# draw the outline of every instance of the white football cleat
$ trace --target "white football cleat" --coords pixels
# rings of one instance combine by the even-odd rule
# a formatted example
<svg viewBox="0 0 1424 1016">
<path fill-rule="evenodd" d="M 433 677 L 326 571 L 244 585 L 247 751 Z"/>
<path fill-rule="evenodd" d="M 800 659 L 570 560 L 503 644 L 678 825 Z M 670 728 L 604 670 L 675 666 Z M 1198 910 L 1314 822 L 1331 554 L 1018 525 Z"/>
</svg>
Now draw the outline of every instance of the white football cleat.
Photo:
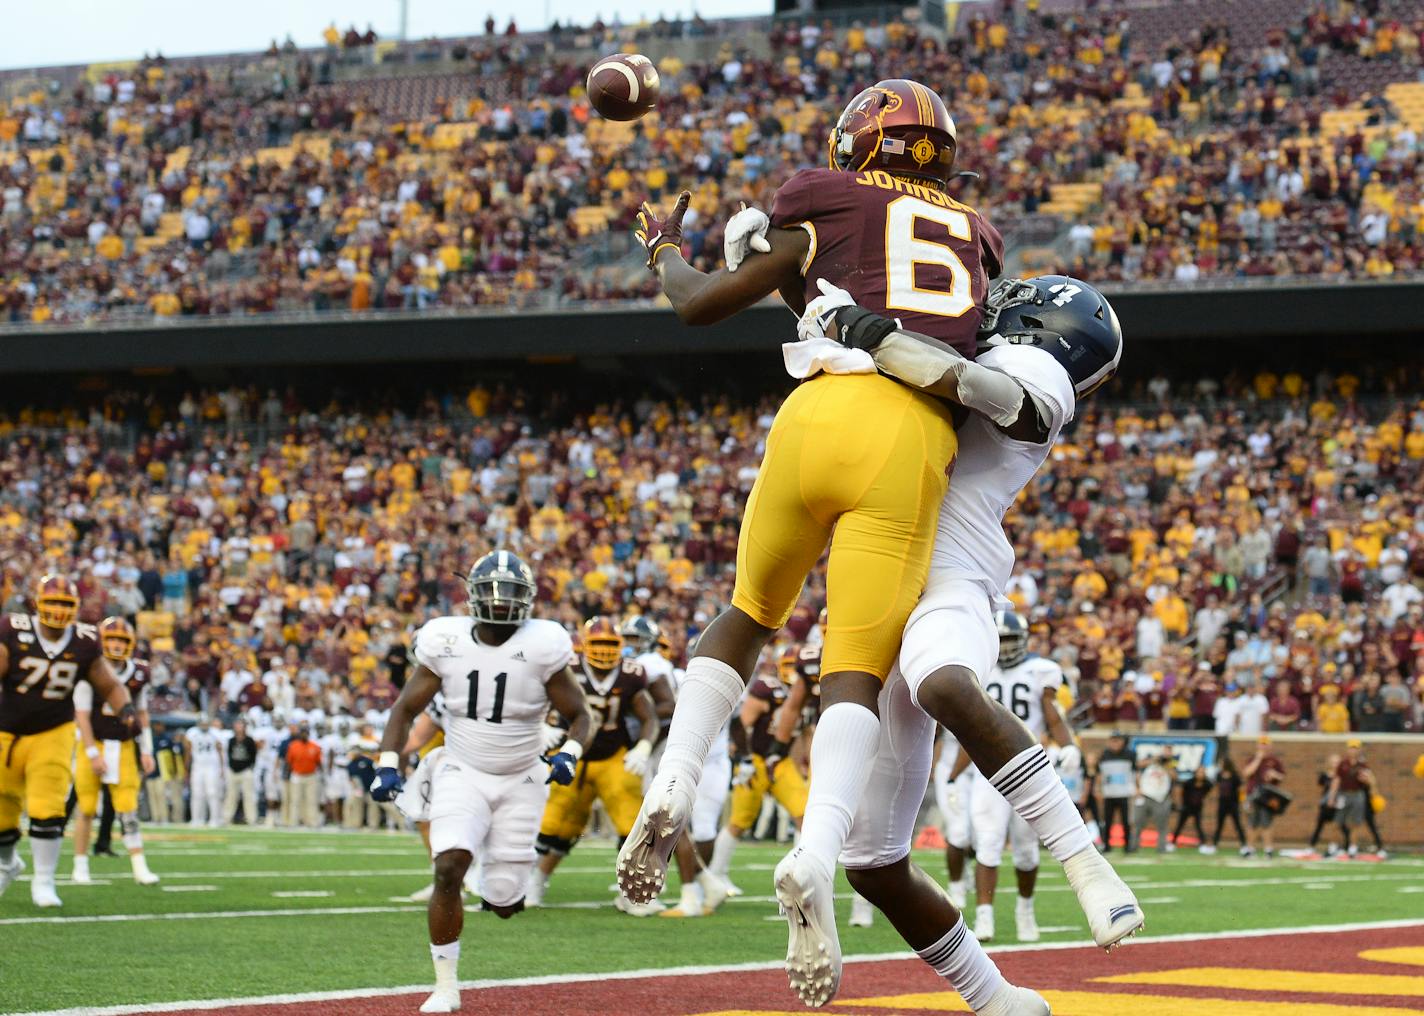
<svg viewBox="0 0 1424 1016">
<path fill-rule="evenodd" d="M 701 917 L 708 913 L 705 909 L 703 895 L 698 885 L 694 882 L 682 886 L 679 902 L 676 909 L 681 911 L 687 917 Z"/>
<path fill-rule="evenodd" d="M 52 876 L 42 879 L 36 877 L 31 883 L 31 894 L 33 905 L 42 908 L 58 908 L 62 906 L 62 902 L 57 894 Z"/>
<path fill-rule="evenodd" d="M 526 908 L 542 907 L 548 884 L 548 876 L 535 867 L 530 875 L 528 884 L 526 888 L 525 901 Z"/>
<path fill-rule="evenodd" d="M 1045 999 L 1037 993 L 1029 989 L 1006 984 L 991 999 L 984 1007 L 976 1011 L 976 1016 L 1051 1016 L 1051 1010 Z"/>
<path fill-rule="evenodd" d="M 973 931 L 977 940 L 982 943 L 992 941 L 995 933 L 995 917 L 993 907 L 990 903 L 976 906 L 976 913 Z"/>
<path fill-rule="evenodd" d="M 727 875 L 718 875 L 724 884 L 726 889 L 726 897 L 731 898 L 740 897 L 744 895 L 744 891 L 734 884 Z"/>
<path fill-rule="evenodd" d="M 419 903 L 428 903 L 433 896 L 434 888 L 433 882 L 421 889 L 414 892 L 409 895 L 409 901 Z"/>
<path fill-rule="evenodd" d="M 460 995 L 458 989 L 437 988 L 420 1007 L 419 1012 L 424 1013 L 447 1013 L 459 1011 L 461 1007 Z"/>
<path fill-rule="evenodd" d="M 76 884 L 83 885 L 92 884 L 89 861 L 87 856 L 76 855 L 73 860 L 73 867 L 71 881 Z"/>
<path fill-rule="evenodd" d="M 616 909 L 630 916 L 639 918 L 652 916 L 667 910 L 667 906 L 655 898 L 644 903 L 634 903 L 621 894 L 614 897 L 614 904 Z"/>
<path fill-rule="evenodd" d="M 2 896 L 11 883 L 26 869 L 22 858 L 16 853 L 11 864 L 0 868 L 0 896 Z"/>
<path fill-rule="evenodd" d="M 857 894 L 852 897 L 851 911 L 848 923 L 853 927 L 870 928 L 873 924 L 875 908 L 869 901 Z"/>
<path fill-rule="evenodd" d="M 1093 848 L 1078 853 L 1064 863 L 1065 874 L 1087 918 L 1096 944 L 1109 951 L 1127 938 L 1141 930 L 1145 923 L 1145 917 L 1135 895 L 1103 856 Z"/>
<path fill-rule="evenodd" d="M 717 910 L 731 894 L 727 883 L 720 877 L 710 871 L 704 870 L 697 877 L 697 881 L 702 889 L 703 897 L 704 913 L 709 914 Z"/>
<path fill-rule="evenodd" d="M 665 885 L 669 860 L 690 817 L 691 801 L 678 789 L 676 776 L 656 777 L 645 798 L 637 818 L 617 857 L 617 876 L 619 889 L 632 903 L 640 904 L 655 900 Z"/>
<path fill-rule="evenodd" d="M 142 855 L 136 855 L 130 860 L 134 879 L 137 884 L 146 886 L 158 884 L 161 880 L 159 876 L 151 871 Z"/>
<path fill-rule="evenodd" d="M 1019 897 L 1015 908 L 1016 930 L 1018 942 L 1036 942 L 1040 940 L 1040 935 L 1033 902 L 1031 898 L 1027 899 Z"/>
<path fill-rule="evenodd" d="M 774 874 L 775 892 L 782 914 L 788 922 L 789 938 L 785 965 L 791 987 L 807 1007 L 825 1006 L 837 993 L 842 971 L 841 951 L 837 936 L 834 909 L 834 885 L 831 875 L 822 871 L 816 861 L 797 847 L 777 865 Z"/>
</svg>

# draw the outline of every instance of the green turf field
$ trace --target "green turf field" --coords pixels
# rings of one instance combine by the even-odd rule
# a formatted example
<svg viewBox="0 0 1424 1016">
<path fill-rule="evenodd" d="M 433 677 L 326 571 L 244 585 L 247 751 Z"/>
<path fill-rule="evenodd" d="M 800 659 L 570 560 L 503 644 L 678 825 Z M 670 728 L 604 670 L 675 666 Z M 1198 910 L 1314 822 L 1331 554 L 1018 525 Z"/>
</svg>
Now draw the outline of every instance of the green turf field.
<svg viewBox="0 0 1424 1016">
<path fill-rule="evenodd" d="M 177 830 L 148 830 L 150 866 L 164 878 L 160 887 L 140 888 L 131 881 L 126 859 L 95 859 L 93 886 L 60 885 L 64 909 L 40 912 L 30 905 L 27 882 L 16 883 L 0 902 L 0 1008 L 16 1011 L 426 983 L 430 975 L 423 907 L 404 899 L 429 879 L 422 847 L 414 834 Z M 495 978 L 778 959 L 785 949 L 785 933 L 770 897 L 771 869 L 786 848 L 748 843 L 737 854 L 734 878 L 747 895 L 700 920 L 628 917 L 612 909 L 613 849 L 585 843 L 566 861 L 549 888 L 547 907 L 504 922 L 473 909 L 467 913 L 461 978 Z M 1202 857 L 1193 852 L 1128 858 L 1122 869 L 1145 905 L 1148 935 L 1319 925 L 1417 917 L 1424 897 L 1424 860 L 1408 857 L 1383 863 L 1247 861 L 1232 856 Z M 1083 940 L 1087 931 L 1057 866 L 1043 868 L 1037 912 L 1045 941 Z M 872 929 L 841 928 L 846 954 L 901 952 L 905 947 L 882 920 Z M 1001 888 L 997 909 L 1001 941 L 1012 941 L 1013 889 Z M 916 859 L 942 880 L 944 867 L 938 855 L 922 852 Z M 70 860 L 68 843 L 60 873 L 67 876 Z"/>
</svg>

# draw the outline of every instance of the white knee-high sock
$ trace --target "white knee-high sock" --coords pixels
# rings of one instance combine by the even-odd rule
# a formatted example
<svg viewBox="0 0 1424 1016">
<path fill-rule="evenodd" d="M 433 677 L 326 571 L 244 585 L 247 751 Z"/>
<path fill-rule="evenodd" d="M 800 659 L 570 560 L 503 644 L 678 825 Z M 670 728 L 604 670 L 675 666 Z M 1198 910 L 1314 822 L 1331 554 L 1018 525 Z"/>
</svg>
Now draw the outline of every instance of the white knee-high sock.
<svg viewBox="0 0 1424 1016">
<path fill-rule="evenodd" d="M 712 744 L 731 716 L 742 696 L 745 686 L 743 678 L 730 665 L 710 657 L 698 656 L 689 661 L 686 678 L 679 693 L 658 775 L 659 780 L 674 780 L 690 805 L 701 777 L 705 760 Z"/>
<path fill-rule="evenodd" d="M 458 939 L 453 942 L 441 945 L 432 943 L 430 947 L 436 978 L 436 988 L 458 988 L 458 963 L 460 952 L 460 943 Z"/>
<path fill-rule="evenodd" d="M 36 838 L 31 836 L 31 852 L 34 863 L 34 879 L 52 883 L 57 869 L 63 842 L 60 838 Z"/>
<path fill-rule="evenodd" d="M 994 963 L 987 955 L 961 916 L 956 925 L 933 945 L 916 951 L 920 957 L 951 984 L 973 1011 L 980 1011 L 1007 982 Z"/>
<path fill-rule="evenodd" d="M 726 877 L 729 872 L 730 862 L 738 844 L 738 839 L 730 833 L 728 829 L 724 827 L 718 834 L 714 842 L 712 858 L 709 867 L 711 871 L 720 876 Z"/>
<path fill-rule="evenodd" d="M 1084 850 L 1093 848 L 1092 839 L 1077 809 L 1042 746 L 1036 744 L 1013 757 L 990 781 L 1033 830 L 1053 857 L 1061 863 Z"/>
<path fill-rule="evenodd" d="M 872 769 L 878 746 L 880 721 L 876 714 L 854 702 L 836 702 L 822 713 L 811 749 L 811 784 L 801 831 L 800 848 L 821 862 L 826 871 L 833 874 Z"/>
</svg>

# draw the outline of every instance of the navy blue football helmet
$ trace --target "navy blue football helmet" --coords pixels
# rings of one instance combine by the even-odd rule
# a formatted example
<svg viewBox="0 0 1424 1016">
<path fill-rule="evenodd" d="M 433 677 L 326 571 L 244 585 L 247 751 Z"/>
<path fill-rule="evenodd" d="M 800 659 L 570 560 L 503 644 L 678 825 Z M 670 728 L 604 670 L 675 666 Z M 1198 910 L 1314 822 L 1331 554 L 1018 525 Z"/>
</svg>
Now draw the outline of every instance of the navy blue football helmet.
<svg viewBox="0 0 1424 1016">
<path fill-rule="evenodd" d="M 995 620 L 1000 642 L 998 665 L 1003 668 L 1014 667 L 1028 656 L 1028 626 L 1022 616 L 1010 609 L 1004 609 L 997 612 Z"/>
<path fill-rule="evenodd" d="M 518 557 L 509 551 L 497 550 L 483 555 L 472 567 L 466 580 L 469 611 L 477 622 L 494 625 L 519 625 L 530 617 L 537 593 L 537 588 L 532 570 Z"/>
<path fill-rule="evenodd" d="M 1035 345 L 1054 356 L 1068 372 L 1078 398 L 1085 398 L 1115 374 L 1121 358 L 1123 338 L 1118 318 L 1107 300 L 1094 286 L 1067 276 L 1057 275 L 1004 280 L 989 293 L 979 335 L 979 351 L 1003 344 Z"/>
<path fill-rule="evenodd" d="M 626 620 L 619 630 L 625 645 L 630 651 L 630 655 L 639 656 L 656 650 L 661 632 L 657 623 L 648 615 L 633 615 Z"/>
</svg>

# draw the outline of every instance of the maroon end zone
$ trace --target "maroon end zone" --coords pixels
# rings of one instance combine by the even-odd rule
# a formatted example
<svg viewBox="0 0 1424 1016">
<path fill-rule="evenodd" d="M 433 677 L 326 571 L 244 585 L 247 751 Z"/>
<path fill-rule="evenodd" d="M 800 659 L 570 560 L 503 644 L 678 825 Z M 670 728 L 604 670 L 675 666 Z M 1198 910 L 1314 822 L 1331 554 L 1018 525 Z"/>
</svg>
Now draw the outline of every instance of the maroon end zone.
<svg viewBox="0 0 1424 1016">
<path fill-rule="evenodd" d="M 1365 950 L 1406 947 L 1424 948 L 1424 924 L 1403 928 L 1133 944 L 1108 956 L 1093 948 L 1031 950 L 999 953 L 995 957 L 1009 980 L 1043 990 L 1265 1001 L 1379 1005 L 1424 1012 L 1421 998 L 1355 994 L 1347 997 L 1288 991 L 1258 991 L 1135 984 L 1105 984 L 1096 978 L 1195 967 L 1235 967 L 1356 974 L 1424 975 L 1420 966 L 1374 962 L 1358 957 Z M 775 969 L 619 979 L 590 979 L 551 984 L 465 989 L 461 1013 L 480 1015 L 535 1014 L 539 1016 L 686 1016 L 727 1011 L 781 1013 L 806 1011 L 788 988 L 783 970 Z M 886 1016 L 888 1009 L 855 1006 L 855 998 L 947 991 L 947 985 L 916 959 L 848 963 L 834 1010 L 841 1013 Z M 300 1012 L 305 1016 L 401 1016 L 415 1013 L 425 994 L 404 995 L 168 1011 L 245 1016 Z M 895 1013 L 914 1013 L 914 1007 L 895 1006 Z"/>
</svg>

